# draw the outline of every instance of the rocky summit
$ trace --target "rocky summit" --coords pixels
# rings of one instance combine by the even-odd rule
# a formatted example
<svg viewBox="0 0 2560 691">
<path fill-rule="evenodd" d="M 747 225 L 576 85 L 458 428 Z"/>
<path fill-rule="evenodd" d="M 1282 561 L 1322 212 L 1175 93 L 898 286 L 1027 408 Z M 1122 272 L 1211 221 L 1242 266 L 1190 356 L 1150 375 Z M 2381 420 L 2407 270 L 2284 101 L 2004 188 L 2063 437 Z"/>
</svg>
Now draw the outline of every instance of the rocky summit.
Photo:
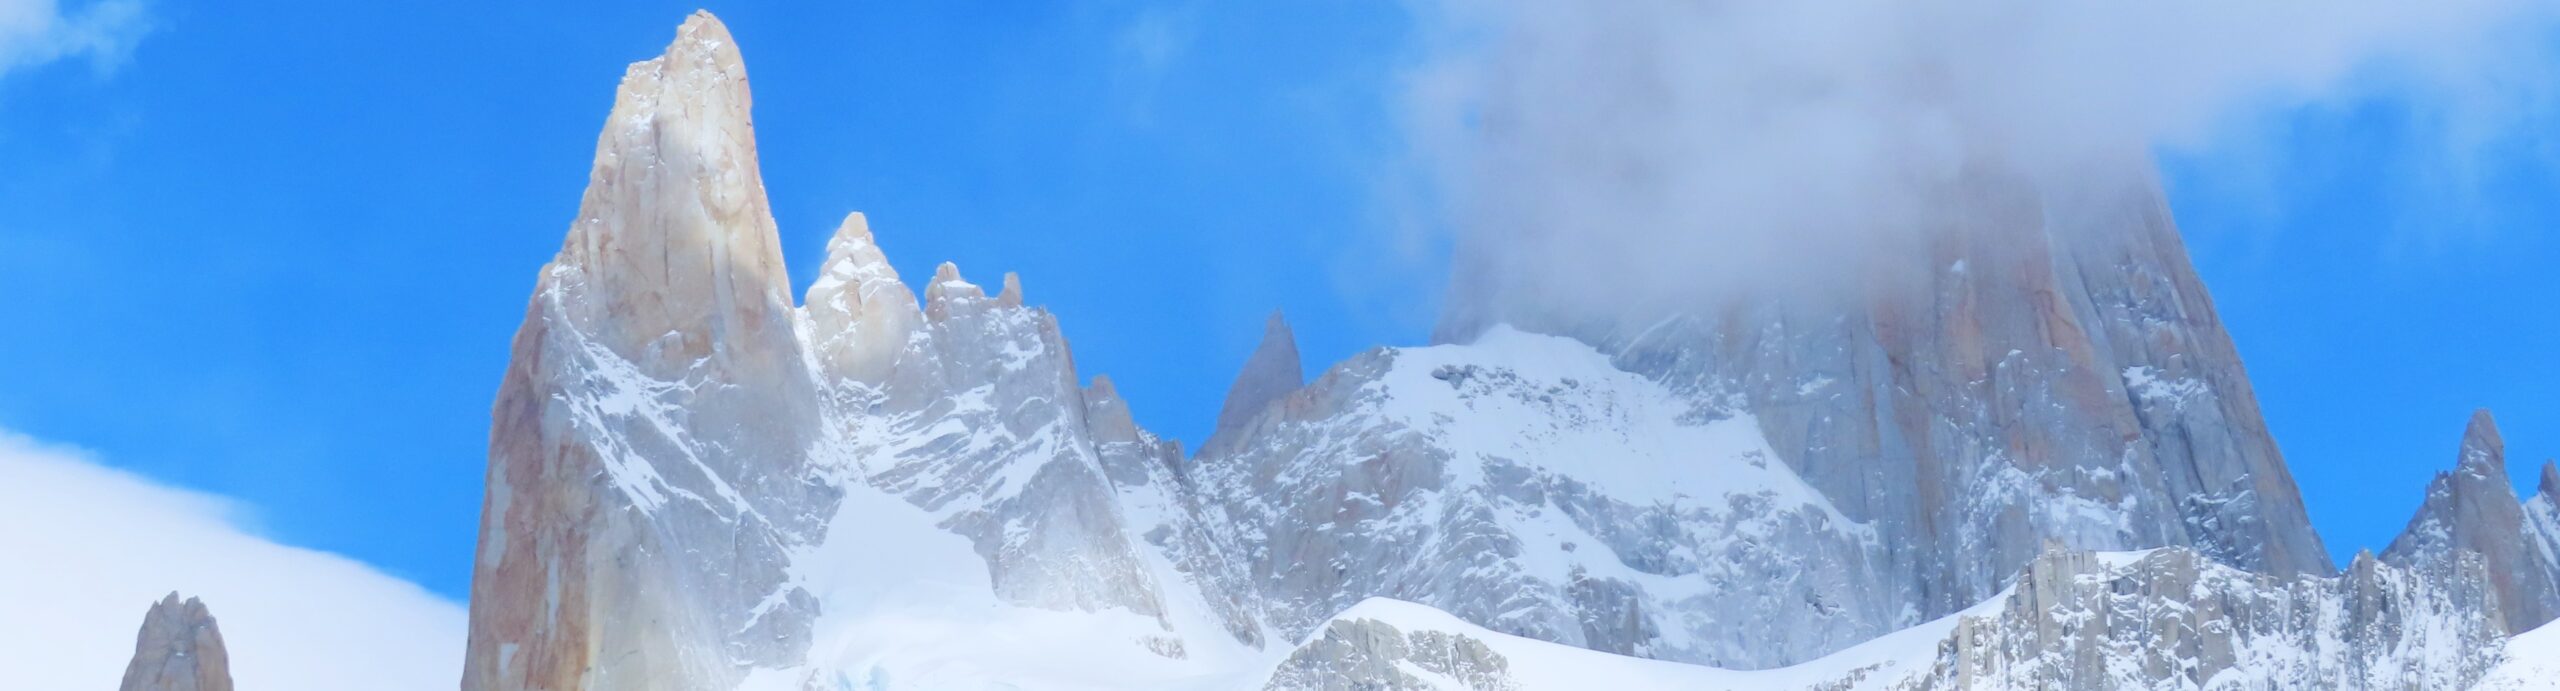
<svg viewBox="0 0 2560 691">
<path fill-rule="evenodd" d="M 1856 299 L 1771 301 L 1732 296 L 1631 314 L 1586 315 L 1527 300 L 1463 255 L 1436 344 L 1372 349 L 1307 377 L 1291 328 L 1275 312 L 1197 455 L 1146 429 L 1110 377 L 1080 370 L 1058 321 L 1009 273 L 990 291 L 948 263 L 911 285 L 862 213 L 843 218 L 803 299 L 794 301 L 760 172 L 741 48 L 716 18 L 695 14 L 662 56 L 629 66 L 606 119 L 579 212 L 535 286 L 495 403 L 463 689 L 1971 689 L 2560 688 L 2551 618 L 2560 565 L 2560 469 L 2530 501 L 2508 492 L 2494 426 L 2476 421 L 2455 471 L 2437 480 L 2403 544 L 2336 573 L 2310 524 L 2230 339 L 2187 257 L 2157 186 L 2146 175 L 2091 176 L 2085 190 L 2048 190 L 1987 176 L 1949 194 L 1953 220 L 1881 290 Z"/>
<path fill-rule="evenodd" d="M 2520 500 L 2509 483 L 2502 438 L 2488 410 L 2475 412 L 2465 430 L 2454 469 L 2437 474 L 2427 487 L 2426 499 L 2401 536 L 2386 549 L 2381 558 L 2443 582 L 2457 582 L 2469 575 L 2457 571 L 2466 560 L 2478 559 L 2497 598 L 2498 611 L 2508 633 L 2519 633 L 2539 627 L 2560 615 L 2560 539 L 2553 511 L 2551 469 L 2546 465 L 2542 490 L 2530 504 Z"/>
<path fill-rule="evenodd" d="M 233 689 L 227 650 L 216 622 L 205 605 L 196 598 L 181 599 L 173 592 L 149 608 L 137 636 L 134 655 L 125 672 L 119 687 L 120 691 L 229 691 Z"/>
</svg>

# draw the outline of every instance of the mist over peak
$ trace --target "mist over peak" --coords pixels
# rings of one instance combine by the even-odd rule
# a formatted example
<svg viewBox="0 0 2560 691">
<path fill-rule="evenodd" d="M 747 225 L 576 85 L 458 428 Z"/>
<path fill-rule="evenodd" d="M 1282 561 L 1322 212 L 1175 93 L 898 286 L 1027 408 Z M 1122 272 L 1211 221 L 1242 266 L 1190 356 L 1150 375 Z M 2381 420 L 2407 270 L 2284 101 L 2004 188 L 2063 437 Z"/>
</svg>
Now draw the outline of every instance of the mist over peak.
<svg viewBox="0 0 2560 691">
<path fill-rule="evenodd" d="M 1919 4 L 1867 1 L 1780 3 L 1666 0 L 1616 3 L 1428 3 L 1420 9 L 1434 48 L 1407 85 L 1407 128 L 1415 160 L 1456 252 L 1450 312 L 1529 310 L 1593 315 L 1712 305 L 1742 293 L 1757 299 L 1857 296 L 1930 269 L 1913 261 L 1939 236 L 1991 214 L 2072 214 L 2067 205 L 2158 194 L 2150 156 L 2157 147 L 2212 147 L 2250 113 L 2340 100 L 2409 94 L 2445 110 L 2435 121 L 2445 157 L 2462 157 L 2510 123 L 2509 114 L 2547 102 L 2544 81 L 2484 66 L 2536 47 L 2558 15 L 2548 3 L 2496 0 L 2444 2 L 2059 3 L 1989 0 Z"/>
</svg>

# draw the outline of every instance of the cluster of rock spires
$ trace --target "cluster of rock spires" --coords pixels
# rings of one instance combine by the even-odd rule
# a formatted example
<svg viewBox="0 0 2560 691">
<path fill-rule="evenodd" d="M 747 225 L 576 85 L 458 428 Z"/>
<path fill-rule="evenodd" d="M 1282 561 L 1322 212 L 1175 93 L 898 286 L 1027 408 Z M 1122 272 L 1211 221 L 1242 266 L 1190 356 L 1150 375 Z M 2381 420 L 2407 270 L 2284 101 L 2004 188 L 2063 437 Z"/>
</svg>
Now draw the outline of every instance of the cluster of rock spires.
<svg viewBox="0 0 2560 691">
<path fill-rule="evenodd" d="M 2494 428 L 2482 416 L 2403 540 L 2335 575 L 2155 186 L 2138 179 L 2066 204 L 1994 195 L 1935 248 L 1926 286 L 1855 306 L 1713 304 L 1638 323 L 1520 309 L 1477 274 L 1461 279 L 1438 346 L 1365 352 L 1306 382 L 1289 327 L 1275 314 L 1197 457 L 1139 427 L 1107 377 L 1084 384 L 1053 315 L 1028 305 L 1013 275 L 993 297 L 945 263 L 917 295 L 889 265 L 862 215 L 847 217 L 804 301 L 793 303 L 754 148 L 746 72 L 726 28 L 697 13 L 662 57 L 630 66 L 606 123 L 579 216 L 537 285 L 495 408 L 463 689 L 728 689 L 783 669 L 789 688 L 853 687 L 859 663 L 884 687 L 877 660 L 837 649 L 816 658 L 828 606 L 800 558 L 861 525 L 835 520 L 856 495 L 891 495 L 984 560 L 986 589 L 1013 608 L 1138 618 L 1148 633 L 1121 642 L 1168 661 L 1205 661 L 1234 650 L 1259 664 L 1245 688 L 1517 688 L 1504 640 L 1735 669 L 1817 665 L 1878 637 L 2005 601 L 1953 625 L 1931 658 L 1844 669 L 1817 688 L 2219 688 L 2398 688 L 2469 686 L 2502 662 L 2497 643 L 2560 612 L 2555 472 L 2530 504 L 2508 491 Z M 1429 605 L 1484 631 L 1452 631 L 1337 615 L 1376 597 Z M 901 569 L 900 554 L 879 554 L 874 569 Z"/>
<path fill-rule="evenodd" d="M 2428 485 L 2426 499 L 2401 535 L 2382 552 L 2381 560 L 2408 568 L 2432 581 L 2452 582 L 2464 579 L 2463 562 L 2477 558 L 2497 596 L 2498 612 L 2508 634 L 2534 629 L 2560 616 L 2560 468 L 2547 461 L 2541 469 L 2539 491 L 2529 502 L 2518 499 L 2509 481 L 2502 438 L 2488 410 L 2475 412 L 2463 436 L 2455 468 L 2437 475 Z"/>
<path fill-rule="evenodd" d="M 215 621 L 204 604 L 194 597 L 180 601 L 177 593 L 173 592 L 148 609 L 138 634 L 135 651 L 119 686 L 120 691 L 232 691 L 227 650 Z"/>
</svg>

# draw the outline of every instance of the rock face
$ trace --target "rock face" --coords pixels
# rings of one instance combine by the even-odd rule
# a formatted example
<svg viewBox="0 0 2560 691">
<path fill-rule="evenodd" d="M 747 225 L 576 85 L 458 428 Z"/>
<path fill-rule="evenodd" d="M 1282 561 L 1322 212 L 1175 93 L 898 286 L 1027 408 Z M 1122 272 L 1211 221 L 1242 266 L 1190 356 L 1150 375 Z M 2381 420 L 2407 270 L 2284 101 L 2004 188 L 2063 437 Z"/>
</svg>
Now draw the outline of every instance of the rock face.
<svg viewBox="0 0 2560 691">
<path fill-rule="evenodd" d="M 2560 555 L 2560 543 L 2555 543 L 2553 503 L 2553 471 L 2546 463 L 2542 489 L 2529 507 L 2517 497 L 2508 480 L 2503 441 L 2488 410 L 2475 411 L 2466 429 L 2455 469 L 2438 474 L 2429 484 L 2426 499 L 2403 533 L 2386 549 L 2381 559 L 2443 582 L 2462 577 L 2461 564 L 2467 558 L 2479 559 L 2495 592 L 2509 633 L 2518 633 L 2538 627 L 2560 615 Z"/>
<path fill-rule="evenodd" d="M 229 691 L 233 688 L 228 666 L 228 655 L 216 622 L 202 603 L 194 597 L 181 602 L 174 592 L 149 608 L 138 634 L 135 652 L 119 687 L 123 691 Z"/>
<path fill-rule="evenodd" d="M 1262 340 L 1248 359 L 1232 385 L 1221 409 L 1216 428 L 1203 446 L 1204 455 L 1223 454 L 1265 408 L 1304 384 L 1304 373 L 1293 333 L 1281 314 L 1275 310 L 1268 318 Z"/>
<path fill-rule="evenodd" d="M 2530 673 L 2546 664 L 2537 642 L 2506 645 L 2490 592 L 2470 559 L 2471 579 L 2441 582 L 2361 556 L 2342 576 L 2278 577 L 2235 570 L 2182 547 L 2119 554 L 2067 550 L 2056 545 L 2032 561 L 2006 592 L 1962 612 L 1794 666 L 1754 671 L 1725 670 L 1606 655 L 1543 641 L 1501 635 L 1418 605 L 1380 600 L 1365 602 L 1330 621 L 1279 665 L 1270 688 L 1480 689 L 1484 688 L 1737 689 L 1824 691 L 2214 689 L 2544 689 L 2560 687 L 2560 678 Z"/>
<path fill-rule="evenodd" d="M 2226 568 L 2184 549 L 2165 549 L 2136 557 L 2053 550 L 2031 563 L 1997 617 L 1965 619 L 1940 650 L 1932 672 L 1901 686 L 1916 689 L 2166 689 L 2170 688 L 2295 689 L 2461 689 L 2480 681 L 2502 661 L 2503 629 L 2476 560 L 2463 560 L 2464 577 L 2444 580 L 2392 568 L 2362 553 L 2341 577 L 2274 577 Z"/>
<path fill-rule="evenodd" d="M 813 540 L 829 513 L 832 492 L 809 461 L 820 413 L 758 169 L 744 68 L 725 28 L 707 13 L 686 20 L 664 56 L 629 67 L 600 141 L 585 200 L 558 256 L 543 269 L 495 406 L 484 512 L 472 596 L 465 689 L 695 689 L 731 686 L 750 666 L 792 663 L 806 646 L 812 603 L 784 586 L 789 548 Z"/>
<path fill-rule="evenodd" d="M 1229 454 L 1200 457 L 1195 471 L 1216 525 L 1232 526 L 1274 627 L 1294 638 L 1365 598 L 1384 597 L 1430 605 L 1498 631 L 1603 651 L 1732 666 L 1766 666 L 1804 659 L 1889 631 L 1898 618 L 1875 533 L 1843 516 L 1774 456 L 1753 419 L 1615 368 L 1605 355 L 1575 340 L 1497 328 L 1473 344 L 1379 350 L 1351 359 L 1266 410 Z"/>
<path fill-rule="evenodd" d="M 1565 312 L 1507 292 L 1501 274 L 1461 266 L 1439 337 L 1461 343 L 1499 322 L 1574 337 L 1609 355 L 1615 364 L 1709 408 L 1752 417 L 1782 462 L 1853 522 L 1873 529 L 1886 549 L 1878 556 L 1880 607 L 1849 610 L 1868 630 L 1912 624 L 1988 598 L 2049 539 L 2095 551 L 2187 546 L 2217 561 L 2278 576 L 2327 573 L 2331 567 L 2260 415 L 2238 357 L 2187 257 L 2155 185 L 2139 178 L 2091 184 L 2097 194 L 2059 194 L 1991 180 L 1949 195 L 1955 209 L 1924 255 L 1892 268 L 1864 298 L 1750 296 L 1629 316 Z M 1825 650 L 1819 645 L 1776 654 L 1760 662 L 1786 662 Z"/>
<path fill-rule="evenodd" d="M 731 689 L 760 670 L 802 670 L 821 607 L 796 559 L 823 545 L 847 491 L 888 492 L 975 547 L 994 595 L 1011 605 L 1044 610 L 1130 614 L 1155 620 L 1155 634 L 1127 644 L 1179 659 L 1190 635 L 1259 644 L 1257 605 L 1237 588 L 1225 542 L 1195 521 L 1179 448 L 1139 429 L 1106 379 L 1085 390 L 1053 316 L 1025 305 L 1017 278 L 992 297 L 945 263 L 918 298 L 890 267 L 859 213 L 843 222 L 805 308 L 794 307 L 757 163 L 745 70 L 726 28 L 706 13 L 685 21 L 665 55 L 629 68 L 600 141 L 585 200 L 559 254 L 543 269 L 496 403 L 464 689 Z"/>
</svg>

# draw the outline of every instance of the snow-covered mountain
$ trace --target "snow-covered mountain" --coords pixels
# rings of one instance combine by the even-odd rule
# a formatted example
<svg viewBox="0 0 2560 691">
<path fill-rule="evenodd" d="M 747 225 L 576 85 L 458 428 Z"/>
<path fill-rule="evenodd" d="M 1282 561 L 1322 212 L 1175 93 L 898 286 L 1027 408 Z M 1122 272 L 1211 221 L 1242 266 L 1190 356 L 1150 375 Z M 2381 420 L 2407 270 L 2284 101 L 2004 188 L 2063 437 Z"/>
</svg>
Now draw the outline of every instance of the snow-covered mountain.
<svg viewBox="0 0 2560 691">
<path fill-rule="evenodd" d="M 1613 365 L 1607 356 L 1578 341 L 1495 327 L 1470 344 L 1375 350 L 1337 366 L 1309 386 L 1273 402 L 1225 453 L 1204 453 L 1193 466 L 1214 523 L 1234 528 L 1274 625 L 1292 637 L 1367 597 L 1387 597 L 1429 604 L 1501 631 L 1610 652 L 1712 663 L 1763 666 L 1828 652 L 1891 630 L 1894 622 L 1914 616 L 1884 592 L 1884 549 L 1872 526 L 1849 519 L 1777 457 L 1751 415 L 1699 401 Z"/>
<path fill-rule="evenodd" d="M 2366 559 L 2333 576 L 2233 354 L 2152 187 L 2137 182 L 2098 202 L 1998 207 L 1936 248 L 1925 289 L 1851 306 L 1727 304 L 1634 323 L 1519 310 L 1463 281 L 1439 345 L 1370 350 L 1306 382 L 1289 327 L 1275 314 L 1198 457 L 1139 427 L 1109 378 L 1080 372 L 1056 321 L 1008 274 L 993 295 L 945 263 L 918 291 L 896 273 L 862 215 L 846 218 L 803 301 L 792 301 L 756 160 L 746 70 L 726 29 L 697 13 L 662 57 L 632 65 L 615 96 L 579 216 L 536 286 L 494 414 L 464 689 L 2039 688 L 2365 688 L 2536 683 L 2529 656 L 2500 654 L 2510 618 L 2468 538 L 2445 542 L 2405 570 Z M 2513 522 L 2545 541 L 2558 525 L 2548 489 Z M 2543 646 L 2539 630 L 2505 646 Z"/>
</svg>

